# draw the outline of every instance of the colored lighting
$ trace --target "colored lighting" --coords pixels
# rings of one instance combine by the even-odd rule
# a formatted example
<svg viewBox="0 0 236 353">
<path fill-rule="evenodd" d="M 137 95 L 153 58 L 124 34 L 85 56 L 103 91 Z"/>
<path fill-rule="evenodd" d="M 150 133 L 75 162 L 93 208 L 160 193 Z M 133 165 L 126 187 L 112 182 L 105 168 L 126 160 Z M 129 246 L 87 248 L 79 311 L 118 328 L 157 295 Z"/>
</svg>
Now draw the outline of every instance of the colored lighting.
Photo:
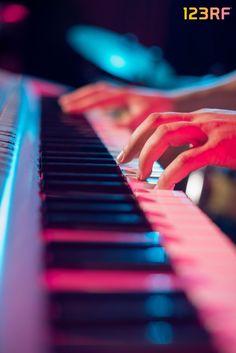
<svg viewBox="0 0 236 353">
<path fill-rule="evenodd" d="M 162 344 L 160 345 L 170 344 L 173 340 L 173 333 L 171 325 L 165 322 L 158 322 L 156 323 L 150 323 L 147 328 L 147 336 L 149 340 L 155 344 Z"/>
<path fill-rule="evenodd" d="M 74 50 L 82 55 L 82 56 L 107 72 L 117 77 L 133 81 L 134 80 L 141 80 L 150 74 L 150 70 L 152 70 L 153 58 L 153 54 L 148 50 L 136 41 L 131 39 L 125 35 L 118 34 L 98 27 L 86 26 L 74 26 L 68 31 L 67 40 Z"/>
<path fill-rule="evenodd" d="M 150 297 L 149 297 L 145 304 L 145 307 L 148 313 L 154 317 L 171 317 L 172 314 L 173 316 L 173 303 L 169 298 L 164 295 L 154 295 Z"/>
<path fill-rule="evenodd" d="M 10 4 L 5 6 L 0 9 L 0 22 L 2 23 L 6 23 L 10 24 L 11 23 L 16 23 L 22 21 L 28 16 L 29 12 L 29 10 L 24 6 L 20 4 Z"/>
<path fill-rule="evenodd" d="M 114 67 L 121 68 L 125 66 L 125 61 L 121 56 L 117 55 L 111 55 L 110 60 L 111 63 Z"/>
</svg>

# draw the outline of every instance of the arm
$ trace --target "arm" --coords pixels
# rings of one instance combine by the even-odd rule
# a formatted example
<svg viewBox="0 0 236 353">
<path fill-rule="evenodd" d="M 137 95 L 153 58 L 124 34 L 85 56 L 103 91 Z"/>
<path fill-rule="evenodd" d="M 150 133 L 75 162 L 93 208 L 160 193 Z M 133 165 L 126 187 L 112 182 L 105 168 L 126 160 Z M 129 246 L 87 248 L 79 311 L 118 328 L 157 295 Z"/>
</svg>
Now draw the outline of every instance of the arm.
<svg viewBox="0 0 236 353">
<path fill-rule="evenodd" d="M 183 90 L 177 90 L 172 92 L 170 96 L 173 100 L 173 104 L 175 108 L 175 111 L 187 112 L 202 108 L 212 108 L 225 109 L 236 110 L 236 71 L 225 75 L 218 78 L 211 79 L 209 83 L 203 86 L 199 87 L 197 86 Z"/>
<path fill-rule="evenodd" d="M 211 79 L 211 81 L 203 86 L 195 86 L 191 88 L 168 92 L 143 89 L 128 86 L 120 87 L 101 82 L 83 87 L 71 93 L 65 95 L 60 98 L 59 102 L 62 108 L 66 112 L 82 112 L 96 108 L 102 108 L 124 106 L 128 109 L 128 113 L 119 121 L 119 125 L 127 127 L 133 130 L 153 112 L 177 111 L 186 112 L 191 111 L 205 107 L 210 108 L 229 109 L 236 110 L 236 71 L 227 75 L 217 78 Z"/>
</svg>

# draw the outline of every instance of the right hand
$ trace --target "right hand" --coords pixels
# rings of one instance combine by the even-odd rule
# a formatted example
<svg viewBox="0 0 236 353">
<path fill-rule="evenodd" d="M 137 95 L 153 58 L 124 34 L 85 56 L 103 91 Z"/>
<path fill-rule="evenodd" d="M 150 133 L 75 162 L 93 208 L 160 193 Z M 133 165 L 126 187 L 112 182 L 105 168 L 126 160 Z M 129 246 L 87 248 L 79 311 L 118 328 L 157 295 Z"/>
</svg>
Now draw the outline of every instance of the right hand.
<svg viewBox="0 0 236 353">
<path fill-rule="evenodd" d="M 119 163 L 127 163 L 137 156 L 139 159 L 138 179 L 144 180 L 151 174 L 153 163 L 160 158 L 167 149 L 172 146 L 175 147 L 191 144 L 189 149 L 181 153 L 170 163 L 161 176 L 158 182 L 158 188 L 165 189 L 172 189 L 175 184 L 179 182 L 193 171 L 207 165 L 212 165 L 229 168 L 236 169 L 236 112 L 232 111 L 204 109 L 189 113 L 167 113 L 163 114 L 157 113 L 152 114 L 135 130 L 126 146 L 117 158 Z"/>
</svg>

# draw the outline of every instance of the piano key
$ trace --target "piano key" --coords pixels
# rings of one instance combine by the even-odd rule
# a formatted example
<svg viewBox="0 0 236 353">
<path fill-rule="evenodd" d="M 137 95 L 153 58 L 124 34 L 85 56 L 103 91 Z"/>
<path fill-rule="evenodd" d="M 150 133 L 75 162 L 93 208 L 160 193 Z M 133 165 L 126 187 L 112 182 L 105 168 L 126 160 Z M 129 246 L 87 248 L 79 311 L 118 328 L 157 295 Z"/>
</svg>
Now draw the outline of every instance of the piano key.
<svg viewBox="0 0 236 353">
<path fill-rule="evenodd" d="M 2 125 L 0 128 L 0 136 L 8 136 L 14 138 L 16 137 L 16 132 L 11 131 L 6 129 L 7 130 L 2 129 Z"/>
<path fill-rule="evenodd" d="M 78 132 L 77 135 L 73 136 L 69 135 L 71 136 L 66 137 L 64 133 L 61 137 L 53 136 L 44 136 L 43 139 L 42 143 L 46 142 L 55 143 L 65 143 L 63 144 L 72 143 L 77 143 L 79 140 L 79 142 L 88 143 L 92 142 L 92 144 L 100 144 L 102 143 L 100 139 L 95 135 L 95 136 L 90 138 L 86 137 L 78 136 Z"/>
<path fill-rule="evenodd" d="M 14 149 L 14 145 L 7 143 L 9 142 L 4 142 L 0 141 L 0 148 L 5 150 L 7 151 L 11 150 L 9 151 L 13 151 Z"/>
<path fill-rule="evenodd" d="M 137 247 L 133 245 L 125 246 L 118 244 L 100 244 L 102 243 L 93 244 L 65 242 L 56 243 L 48 243 L 46 249 L 46 263 L 48 267 L 63 268 L 92 268 L 102 269 L 106 268 L 113 269 L 154 269 L 158 271 L 171 271 L 169 260 L 164 249 L 160 246 L 144 247 Z"/>
<path fill-rule="evenodd" d="M 53 341 L 53 346 L 51 347 L 52 353 L 145 353 L 157 353 L 157 346 L 148 346 L 134 345 L 136 344 L 125 346 L 124 344 L 114 345 L 100 344 L 98 348 L 95 343 L 93 346 L 91 341 L 89 345 L 81 342 L 78 348 L 78 340 L 71 339 L 60 332 L 54 332 Z M 164 345 L 158 347 L 158 353 L 195 353 L 215 353 L 215 350 L 208 344 L 200 344 L 202 345 L 182 346 L 178 346 L 170 345 L 167 347 Z"/>
<path fill-rule="evenodd" d="M 4 142 L 5 143 L 12 145 L 15 145 L 15 138 L 13 137 L 8 136 L 4 135 L 1 135 L 0 133 L 0 143 Z"/>
<path fill-rule="evenodd" d="M 65 326 L 54 327 L 55 331 L 53 332 L 61 333 L 68 341 L 68 345 L 73 344 L 78 347 L 76 348 L 87 346 L 87 347 L 94 346 L 98 348 L 104 346 L 115 346 L 119 345 L 120 349 L 123 346 L 133 347 L 132 346 L 141 348 L 145 351 L 150 347 L 155 347 L 158 352 L 161 348 L 165 352 L 172 348 L 176 352 L 182 352 L 182 348 L 184 349 L 188 348 L 188 353 L 193 351 L 191 348 L 197 348 L 196 352 L 202 352 L 202 348 L 207 345 L 208 350 L 204 351 L 208 353 L 212 352 L 209 342 L 209 338 L 205 330 L 199 324 L 190 322 L 186 323 L 178 323 L 174 324 L 167 320 L 154 320 L 144 324 L 135 323 L 129 324 L 130 323 L 112 324 L 113 323 L 94 325 L 85 325 L 84 323 L 75 327 Z"/>
<path fill-rule="evenodd" d="M 117 165 L 111 164 L 107 164 L 99 163 L 95 164 L 91 163 L 76 163 L 68 162 L 70 163 L 56 162 L 46 162 L 41 165 L 42 171 L 52 172 L 63 171 L 73 172 L 86 173 L 112 173 L 116 172 L 117 174 L 121 174 L 120 170 Z"/>
<path fill-rule="evenodd" d="M 139 214 L 133 213 L 129 213 L 129 214 L 117 212 L 108 214 L 101 212 L 97 212 L 96 214 L 86 213 L 81 214 L 79 213 L 63 213 L 51 212 L 45 215 L 44 220 L 44 226 L 52 228 L 83 229 L 111 229 L 119 231 L 119 230 L 132 231 L 138 230 L 143 231 L 147 231 L 150 229 L 147 222 L 143 216 Z"/>
<path fill-rule="evenodd" d="M 61 292 L 49 293 L 50 303 L 50 320 L 56 322 L 62 322 L 68 325 L 73 325 L 85 323 L 125 322 L 142 322 L 154 319 L 167 319 L 177 321 L 196 320 L 196 311 L 182 292 L 176 291 L 161 291 L 156 293 L 103 293 L 65 293 Z"/>
<path fill-rule="evenodd" d="M 73 173 L 67 172 L 69 173 L 63 172 L 57 172 L 53 173 L 53 172 L 50 173 L 44 172 L 42 176 L 44 182 L 49 180 L 53 181 L 60 180 L 65 180 L 86 181 L 120 181 L 124 180 L 123 176 L 115 174 L 107 173 L 108 174 L 96 173 Z"/>
<path fill-rule="evenodd" d="M 90 203 L 97 202 L 101 203 L 106 202 L 121 203 L 125 202 L 126 203 L 134 203 L 135 198 L 134 197 L 131 193 L 129 194 L 117 194 L 111 193 L 107 194 L 95 193 L 85 193 L 79 192 L 81 193 L 74 193 L 66 195 L 67 194 L 60 195 L 56 195 L 49 193 L 46 195 L 45 200 L 48 202 L 60 202 L 64 203 L 69 202 L 73 202 Z M 137 203 L 135 203 L 137 208 L 140 209 Z"/>
<path fill-rule="evenodd" d="M 70 292 L 77 293 L 81 292 L 86 293 L 133 293 L 142 292 L 149 293 L 167 291 L 179 290 L 182 285 L 174 273 L 153 271 L 121 270 L 75 269 L 58 269 L 52 268 L 45 271 L 42 278 L 42 283 L 45 291 L 52 293 L 62 292 L 65 293 Z"/>
<path fill-rule="evenodd" d="M 80 151 L 59 151 L 55 149 L 51 149 L 51 148 L 44 151 L 43 152 L 43 156 L 46 157 L 88 157 L 97 158 L 95 157 L 102 158 L 108 158 L 111 156 L 105 151 L 86 151 L 88 152 Z"/>
<path fill-rule="evenodd" d="M 96 202 L 90 203 L 92 202 L 82 202 L 84 203 L 78 202 L 51 202 L 45 201 L 42 206 L 44 212 L 83 212 L 87 213 L 92 212 L 90 213 L 97 212 L 132 212 L 136 210 L 138 209 L 134 203 L 112 203 L 108 202 L 104 203 Z"/>
<path fill-rule="evenodd" d="M 126 184 L 119 181 L 105 181 L 97 180 L 93 181 L 87 180 L 59 180 L 51 181 L 53 180 L 49 180 L 42 182 L 44 189 L 45 192 L 55 190 L 61 191 L 65 190 L 78 191 L 99 192 L 104 193 L 108 192 L 108 193 L 112 192 L 113 193 L 124 193 L 122 194 L 130 193 L 130 191 L 127 187 Z"/>
<path fill-rule="evenodd" d="M 1 147 L 0 145 L 0 154 L 3 156 L 8 156 L 12 157 L 14 153 L 14 149 L 6 149 L 5 147 Z"/>
<path fill-rule="evenodd" d="M 81 164 L 85 163 L 98 164 L 108 164 L 116 166 L 117 165 L 113 158 L 109 156 L 107 158 L 103 157 L 84 157 L 86 156 L 81 157 L 69 156 L 65 157 L 61 156 L 55 156 L 51 157 L 44 157 L 40 160 L 42 164 L 47 163 L 57 162 L 64 163 L 76 163 Z"/>
<path fill-rule="evenodd" d="M 55 229 L 49 228 L 44 230 L 42 235 L 45 243 L 54 242 L 60 242 L 97 243 L 112 244 L 114 247 L 117 244 L 124 246 L 131 244 L 136 247 L 150 246 L 161 245 L 161 237 L 159 233 L 154 231 L 144 232 L 139 231 L 137 232 L 116 232 L 112 231 L 84 230 L 71 230 Z"/>
<path fill-rule="evenodd" d="M 83 132 L 83 134 L 79 133 L 80 132 L 76 129 L 70 131 L 66 131 L 65 128 L 61 129 L 62 130 L 54 129 L 54 130 L 50 132 L 47 129 L 46 131 L 42 130 L 41 133 L 41 137 L 42 141 L 53 138 L 58 139 L 63 139 L 61 140 L 68 139 L 75 139 L 77 142 L 80 137 L 82 140 L 84 139 L 88 141 L 91 139 L 95 139 L 96 141 L 97 135 L 93 133 Z"/>
<path fill-rule="evenodd" d="M 48 106 L 52 112 L 44 116 L 41 137 L 43 141 L 41 151 L 43 213 L 45 232 L 52 234 L 47 239 L 45 250 L 50 271 L 58 271 L 56 278 L 60 280 L 60 271 L 68 270 L 63 286 L 71 281 L 70 285 L 74 293 L 69 293 L 69 286 L 63 287 L 63 293 L 48 287 L 50 294 L 50 306 L 55 316 L 51 317 L 55 341 L 54 348 L 56 352 L 91 352 L 115 352 L 114 347 L 119 346 L 117 353 L 124 352 L 162 351 L 187 353 L 192 352 L 212 352 L 208 345 L 208 337 L 196 318 L 183 312 L 168 314 L 168 309 L 178 307 L 177 301 L 166 297 L 152 297 L 152 299 L 135 300 L 132 292 L 129 300 L 119 295 L 115 300 L 107 297 L 99 300 L 94 292 L 95 298 L 88 301 L 88 292 L 99 290 L 106 295 L 106 290 L 114 291 L 120 286 L 127 292 L 135 288 L 133 281 L 138 268 L 147 271 L 143 286 L 147 286 L 149 291 L 158 286 L 156 277 L 170 265 L 162 247 L 143 242 L 129 243 L 111 243 L 107 237 L 103 237 L 103 242 L 87 241 L 85 237 L 79 241 L 62 239 L 52 236 L 64 231 L 64 234 L 79 234 L 87 229 L 90 234 L 93 228 L 95 233 L 114 234 L 143 234 L 152 230 L 119 170 L 106 148 L 86 120 L 75 116 L 65 116 L 51 99 Z M 116 190 L 109 187 L 119 185 L 126 190 L 122 195 L 115 194 Z M 103 272 L 98 272 L 98 267 L 110 269 L 110 277 Z M 124 270 L 120 277 L 123 287 L 119 284 L 118 269 L 121 265 Z M 162 277 L 166 286 L 170 284 L 169 277 Z M 86 273 L 83 279 L 83 268 L 89 268 Z M 143 285 L 135 281 L 136 289 Z M 127 275 L 129 268 L 135 269 Z M 138 166 L 132 165 L 134 172 Z M 80 290 L 87 291 L 84 295 Z M 94 276 L 88 277 L 93 272 Z M 127 202 L 127 208 L 123 203 Z"/>
<path fill-rule="evenodd" d="M 75 144 L 77 143 L 72 144 L 72 143 L 70 144 L 65 144 L 67 145 L 59 144 L 44 144 L 41 146 L 41 150 L 43 151 L 52 149 L 60 151 L 74 151 L 93 152 L 101 151 L 103 152 L 107 152 L 108 155 L 107 148 L 102 145 L 97 144 L 99 145 L 94 146 L 90 144 L 85 145 Z"/>
</svg>

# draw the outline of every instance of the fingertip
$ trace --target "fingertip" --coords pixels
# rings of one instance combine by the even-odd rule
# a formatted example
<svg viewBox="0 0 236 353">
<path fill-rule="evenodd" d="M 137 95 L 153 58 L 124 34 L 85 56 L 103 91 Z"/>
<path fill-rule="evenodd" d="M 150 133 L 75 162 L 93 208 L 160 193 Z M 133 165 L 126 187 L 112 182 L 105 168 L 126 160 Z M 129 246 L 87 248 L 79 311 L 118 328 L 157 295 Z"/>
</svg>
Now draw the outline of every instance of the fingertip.
<svg viewBox="0 0 236 353">
<path fill-rule="evenodd" d="M 141 171 L 139 169 L 136 174 L 137 179 L 141 181 L 145 180 L 145 179 Z"/>
<path fill-rule="evenodd" d="M 175 186 L 175 184 L 170 180 L 168 180 L 168 177 L 167 179 L 164 171 L 163 173 L 159 179 L 156 185 L 155 189 L 158 190 L 173 190 Z"/>
<path fill-rule="evenodd" d="M 123 163 L 124 155 L 124 151 L 122 150 L 118 155 L 116 159 L 116 160 L 119 164 L 122 163 Z"/>
</svg>

